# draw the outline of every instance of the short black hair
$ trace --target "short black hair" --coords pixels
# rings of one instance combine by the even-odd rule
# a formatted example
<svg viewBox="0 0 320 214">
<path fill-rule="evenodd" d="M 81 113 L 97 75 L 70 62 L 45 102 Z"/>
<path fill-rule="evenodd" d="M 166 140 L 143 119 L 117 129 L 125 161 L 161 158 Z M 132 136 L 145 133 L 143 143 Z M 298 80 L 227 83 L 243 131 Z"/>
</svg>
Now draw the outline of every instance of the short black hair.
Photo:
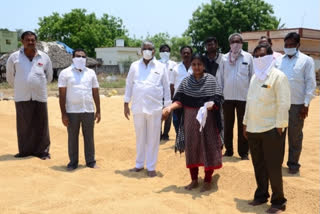
<svg viewBox="0 0 320 214">
<path fill-rule="evenodd" d="M 267 36 L 262 36 L 261 35 L 260 40 L 263 39 L 267 39 L 268 43 L 271 44 L 272 44 L 272 42 L 271 38 L 270 38 Z"/>
<path fill-rule="evenodd" d="M 256 52 L 262 48 L 266 48 L 267 52 L 267 55 L 272 55 L 273 53 L 273 51 L 270 45 L 268 44 L 263 44 L 265 43 L 261 44 L 260 44 L 256 46 L 253 52 L 253 56 L 254 56 Z"/>
<path fill-rule="evenodd" d="M 193 51 L 192 48 L 190 46 L 186 45 L 184 47 L 183 45 L 180 49 L 180 55 L 182 53 L 183 49 L 187 48 L 190 49 L 192 55 Z"/>
<path fill-rule="evenodd" d="M 163 48 L 168 48 L 170 53 L 171 51 L 171 49 L 169 45 L 168 44 L 164 44 L 160 46 L 159 51 L 160 53 Z"/>
<path fill-rule="evenodd" d="M 289 39 L 293 39 L 296 43 L 297 44 L 301 43 L 300 42 L 300 35 L 298 33 L 294 32 L 291 32 L 289 33 L 285 36 L 284 41 L 288 40 Z"/>
<path fill-rule="evenodd" d="M 198 53 L 194 53 L 191 58 L 191 62 L 196 59 L 200 60 L 204 65 L 205 63 L 205 58 L 202 54 Z"/>
<path fill-rule="evenodd" d="M 36 37 L 35 38 L 37 41 L 37 36 L 34 32 L 30 31 L 26 31 L 22 33 L 21 38 L 23 41 L 24 39 L 24 37 L 28 35 L 32 35 Z"/>
<path fill-rule="evenodd" d="M 204 41 L 204 45 L 208 45 L 206 44 L 213 41 L 215 44 L 218 44 L 217 38 L 215 37 L 210 37 L 206 38 L 206 40 Z"/>
<path fill-rule="evenodd" d="M 87 56 L 87 55 L 84 49 L 78 48 L 79 49 L 74 49 L 73 52 L 72 57 L 73 55 L 73 59 L 75 57 L 75 53 L 78 52 L 84 52 L 86 56 Z"/>
</svg>

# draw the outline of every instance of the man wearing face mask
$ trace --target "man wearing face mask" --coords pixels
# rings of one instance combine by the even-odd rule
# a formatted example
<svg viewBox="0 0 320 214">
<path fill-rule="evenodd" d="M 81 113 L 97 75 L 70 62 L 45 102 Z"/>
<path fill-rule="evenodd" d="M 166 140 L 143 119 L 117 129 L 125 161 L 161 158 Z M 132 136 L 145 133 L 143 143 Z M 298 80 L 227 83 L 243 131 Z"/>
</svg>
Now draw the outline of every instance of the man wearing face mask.
<svg viewBox="0 0 320 214">
<path fill-rule="evenodd" d="M 261 36 L 259 42 L 258 41 L 259 46 L 261 44 L 265 44 L 270 45 L 271 49 L 272 47 L 272 42 L 271 38 L 270 38 L 266 36 Z M 282 56 L 282 54 L 278 52 L 274 51 L 273 50 L 273 55 L 274 59 L 276 59 Z"/>
<path fill-rule="evenodd" d="M 171 49 L 169 45 L 165 44 L 164 44 L 159 47 L 160 54 L 159 52 L 160 58 L 160 60 L 159 61 L 165 65 L 167 77 L 169 80 L 170 73 L 172 73 L 174 68 L 175 67 L 177 63 L 171 60 L 170 59 L 170 55 Z M 168 134 L 170 130 L 172 117 L 172 114 L 170 114 L 168 118 L 167 118 L 164 123 L 164 127 L 163 134 L 161 130 L 161 140 L 169 140 L 169 136 Z"/>
<path fill-rule="evenodd" d="M 192 54 L 193 52 L 191 47 L 189 46 L 184 46 L 180 48 L 180 53 L 182 61 L 183 62 L 178 63 L 178 64 L 170 74 L 169 78 L 171 94 L 171 98 L 174 95 L 183 79 L 188 76 L 192 74 L 191 62 Z M 173 114 L 173 124 L 177 135 L 180 122 L 180 115 L 176 114 L 180 111 L 175 111 L 171 114 Z"/>
<path fill-rule="evenodd" d="M 284 39 L 284 49 L 285 55 L 277 61 L 277 67 L 286 74 L 290 83 L 291 93 L 291 107 L 289 113 L 288 139 L 289 143 L 289 151 L 287 164 L 289 168 L 289 173 L 294 174 L 298 172 L 300 167 L 299 160 L 302 148 L 303 133 L 302 131 L 305 119 L 308 115 L 308 111 L 311 100 L 314 98 L 314 93 L 316 86 L 314 64 L 313 59 L 299 51 L 300 41 L 300 35 L 294 32 L 291 32 L 286 35 Z"/>
<path fill-rule="evenodd" d="M 51 61 L 48 55 L 41 51 L 36 49 L 37 36 L 34 32 L 26 31 L 21 36 L 21 41 L 24 47 L 12 54 L 11 54 L 7 62 L 6 69 L 6 77 L 9 84 L 14 87 L 14 95 L 16 111 L 17 133 L 18 145 L 19 153 L 14 156 L 18 158 L 29 156 L 35 156 L 44 160 L 46 159 L 50 159 L 49 149 L 50 145 L 50 140 L 48 122 L 47 99 L 47 83 L 51 82 L 53 74 L 52 65 Z"/>
<path fill-rule="evenodd" d="M 226 150 L 223 156 L 233 156 L 233 129 L 235 118 L 235 110 L 237 114 L 238 136 L 238 152 L 242 160 L 248 160 L 248 142 L 243 135 L 243 125 L 242 123 L 245 109 L 247 94 L 251 77 L 253 73 L 253 59 L 250 53 L 242 51 L 243 39 L 240 33 L 234 33 L 229 36 L 230 52 L 225 54 L 220 65 L 221 66 L 216 75 L 218 82 L 222 88 L 225 100 L 223 105 L 224 119 L 224 141 Z"/>
<path fill-rule="evenodd" d="M 284 197 L 282 175 L 282 164 L 284 156 L 284 143 L 285 135 L 284 130 L 288 125 L 288 113 L 290 106 L 290 88 L 288 80 L 285 74 L 274 67 L 274 61 L 273 52 L 270 45 L 265 44 L 260 44 L 254 49 L 255 56 L 253 64 L 255 74 L 251 78 L 246 105 L 246 109 L 243 121 L 243 134 L 248 140 L 257 186 L 254 196 L 254 200 L 248 204 L 255 206 L 263 204 L 267 202 L 270 196 L 268 190 L 270 181 L 272 191 L 271 206 L 266 213 L 279 213 L 285 210 L 286 206 L 286 198 Z"/>
<path fill-rule="evenodd" d="M 206 73 L 210 73 L 211 75 L 216 76 L 217 70 L 222 67 L 218 65 L 221 63 L 221 62 L 223 55 L 224 54 L 220 53 L 217 51 L 218 47 L 218 42 L 216 38 L 214 37 L 209 37 L 205 40 L 204 44 L 205 44 L 206 51 L 204 59 L 205 59 L 205 71 Z"/>
<path fill-rule="evenodd" d="M 68 152 L 70 161 L 66 168 L 69 170 L 75 170 L 78 166 L 78 151 L 79 143 L 78 141 L 80 125 L 82 126 L 82 131 L 84 139 L 84 146 L 86 166 L 90 168 L 97 168 L 95 159 L 94 136 L 94 120 L 99 124 L 101 117 L 100 110 L 99 84 L 95 72 L 95 71 L 86 67 L 86 54 L 84 50 L 80 49 L 76 49 L 73 53 L 73 62 L 71 66 L 61 71 L 58 81 L 59 91 L 59 99 L 62 118 L 62 123 L 67 127 L 68 135 Z M 96 111 L 95 113 L 94 102 L 96 107 Z"/>
<path fill-rule="evenodd" d="M 154 58 L 155 51 L 153 43 L 146 41 L 144 41 L 141 47 L 143 58 L 132 63 L 127 76 L 124 100 L 124 115 L 129 120 L 130 113 L 129 104 L 131 100 L 131 108 L 133 116 L 136 135 L 136 163 L 134 168 L 130 169 L 131 172 L 138 172 L 143 170 L 146 161 L 147 175 L 150 177 L 154 177 L 157 175 L 155 169 L 157 161 L 160 141 L 161 118 L 162 114 L 162 109 L 171 103 L 169 86 L 165 68 L 165 66 Z"/>
</svg>

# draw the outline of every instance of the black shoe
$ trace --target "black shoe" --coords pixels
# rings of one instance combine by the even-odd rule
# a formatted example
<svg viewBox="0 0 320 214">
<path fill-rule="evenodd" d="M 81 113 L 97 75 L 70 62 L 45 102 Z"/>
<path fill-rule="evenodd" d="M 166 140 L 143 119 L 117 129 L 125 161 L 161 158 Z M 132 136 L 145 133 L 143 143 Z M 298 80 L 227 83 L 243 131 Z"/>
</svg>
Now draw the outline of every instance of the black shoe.
<svg viewBox="0 0 320 214">
<path fill-rule="evenodd" d="M 15 158 L 20 158 L 27 157 L 27 155 L 24 155 L 20 153 L 16 153 L 18 154 L 14 155 Z"/>
<path fill-rule="evenodd" d="M 289 168 L 288 172 L 291 174 L 297 174 L 299 171 L 299 169 Z"/>
<path fill-rule="evenodd" d="M 78 168 L 78 165 L 76 164 L 70 164 L 70 162 L 67 166 L 67 170 L 70 171 L 74 170 Z"/>
<path fill-rule="evenodd" d="M 258 206 L 262 204 L 267 203 L 267 200 L 263 201 L 254 200 L 248 203 L 248 204 L 252 206 Z"/>
<path fill-rule="evenodd" d="M 241 160 L 249 160 L 248 155 L 245 155 L 241 157 Z"/>
<path fill-rule="evenodd" d="M 233 152 L 225 151 L 224 155 L 223 156 L 229 157 L 233 156 Z"/>
</svg>

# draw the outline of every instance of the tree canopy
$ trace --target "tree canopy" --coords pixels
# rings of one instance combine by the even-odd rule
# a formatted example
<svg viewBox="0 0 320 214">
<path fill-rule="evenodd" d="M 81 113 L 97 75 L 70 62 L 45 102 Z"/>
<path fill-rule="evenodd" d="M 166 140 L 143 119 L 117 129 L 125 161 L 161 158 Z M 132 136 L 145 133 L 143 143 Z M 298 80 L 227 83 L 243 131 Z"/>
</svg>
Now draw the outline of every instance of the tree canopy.
<svg viewBox="0 0 320 214">
<path fill-rule="evenodd" d="M 226 53 L 229 49 L 228 36 L 233 33 L 238 32 L 265 30 L 270 30 L 279 28 L 280 24 L 280 20 L 273 16 L 273 6 L 261 0 L 211 0 L 211 3 L 201 5 L 193 14 L 192 18 L 189 22 L 188 28 L 183 35 L 191 36 L 193 45 L 200 51 L 203 51 L 202 41 L 203 41 L 210 36 L 215 36 L 217 39 L 222 52 Z"/>
<path fill-rule="evenodd" d="M 95 13 L 87 14 L 85 9 L 73 9 L 71 12 L 61 15 L 55 12 L 50 16 L 39 18 L 39 27 L 36 31 L 40 40 L 49 41 L 60 41 L 65 43 L 73 49 L 80 48 L 84 49 L 87 52 L 88 56 L 95 57 L 95 52 L 94 48 L 99 47 L 109 47 L 114 45 L 114 40 L 117 38 L 126 38 L 127 31 L 125 28 L 121 19 L 116 17 L 105 14 L 99 19 L 96 17 Z"/>
</svg>

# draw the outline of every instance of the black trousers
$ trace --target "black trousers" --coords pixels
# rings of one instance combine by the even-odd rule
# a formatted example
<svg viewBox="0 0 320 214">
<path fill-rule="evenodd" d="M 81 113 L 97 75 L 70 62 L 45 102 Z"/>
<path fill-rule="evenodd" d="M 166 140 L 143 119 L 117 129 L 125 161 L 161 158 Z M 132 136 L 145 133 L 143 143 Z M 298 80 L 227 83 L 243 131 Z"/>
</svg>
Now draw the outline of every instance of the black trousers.
<svg viewBox="0 0 320 214">
<path fill-rule="evenodd" d="M 16 112 L 16 119 L 17 133 L 19 154 L 22 156 L 27 156 L 31 155 L 39 157 L 45 157 L 49 155 L 50 140 L 48 124 L 47 102 L 29 101 L 22 101 L 20 102 L 15 102 Z"/>
<path fill-rule="evenodd" d="M 282 164 L 284 156 L 284 144 L 285 132 L 280 136 L 275 127 L 274 129 L 261 133 L 248 133 L 248 140 L 252 161 L 254 167 L 255 175 L 257 186 L 254 196 L 254 200 L 262 202 L 266 202 L 270 196 L 268 192 L 269 182 L 270 181 L 272 191 L 272 195 L 271 199 L 272 207 L 279 208 L 283 207 L 286 203 L 286 199 L 283 192 L 282 169 Z"/>
<path fill-rule="evenodd" d="M 168 118 L 164 121 L 164 124 L 163 133 L 161 129 L 161 136 L 168 137 L 169 137 L 169 132 L 171 127 L 172 117 L 172 112 L 171 112 Z"/>
<path fill-rule="evenodd" d="M 227 153 L 232 154 L 233 154 L 233 131 L 235 119 L 235 110 L 237 114 L 238 138 L 238 153 L 241 157 L 249 155 L 248 154 L 248 149 L 249 151 L 248 142 L 243 135 L 243 119 L 245 111 L 246 102 L 244 101 L 230 100 L 226 100 L 223 104 L 224 122 L 224 139 L 225 147 L 227 151 Z"/>
<path fill-rule="evenodd" d="M 92 166 L 96 163 L 95 159 L 94 136 L 94 113 L 67 113 L 69 120 L 69 124 L 67 128 L 68 132 L 68 151 L 70 162 L 68 166 L 76 167 L 78 165 L 79 155 L 79 137 L 80 123 L 82 127 L 82 131 L 84 139 L 84 146 L 86 165 L 88 166 Z"/>
<path fill-rule="evenodd" d="M 296 105 L 292 104 L 289 111 L 289 115 L 288 136 L 288 140 L 289 148 L 287 166 L 292 169 L 299 169 L 300 167 L 299 160 L 301 153 L 302 150 L 303 132 L 302 132 L 304 124 L 304 120 L 300 118 L 300 112 L 304 105 Z"/>
</svg>

